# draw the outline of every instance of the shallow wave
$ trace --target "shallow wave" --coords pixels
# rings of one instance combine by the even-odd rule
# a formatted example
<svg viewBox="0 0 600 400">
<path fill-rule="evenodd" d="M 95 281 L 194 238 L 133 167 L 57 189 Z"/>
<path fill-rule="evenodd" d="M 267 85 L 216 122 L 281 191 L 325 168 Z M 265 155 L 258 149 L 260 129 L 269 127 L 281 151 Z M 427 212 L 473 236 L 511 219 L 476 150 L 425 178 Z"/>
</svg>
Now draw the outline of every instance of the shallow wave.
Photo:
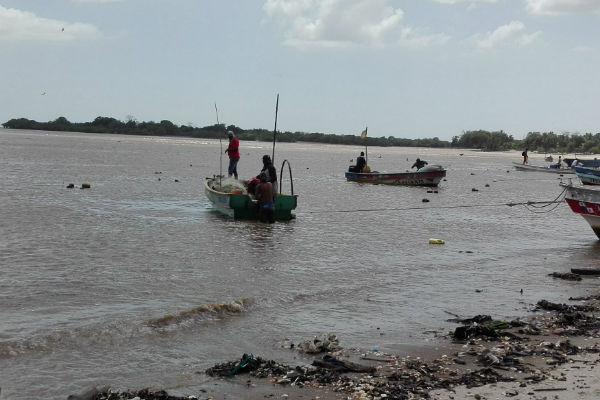
<svg viewBox="0 0 600 400">
<path fill-rule="evenodd" d="M 178 313 L 179 314 L 168 314 L 162 317 L 148 320 L 144 323 L 144 325 L 155 328 L 180 323 L 189 320 L 194 319 L 200 315 L 211 314 L 215 314 L 222 316 L 233 313 L 242 313 L 251 302 L 251 299 L 245 298 L 233 301 L 229 303 L 218 303 L 198 306 Z"/>
</svg>

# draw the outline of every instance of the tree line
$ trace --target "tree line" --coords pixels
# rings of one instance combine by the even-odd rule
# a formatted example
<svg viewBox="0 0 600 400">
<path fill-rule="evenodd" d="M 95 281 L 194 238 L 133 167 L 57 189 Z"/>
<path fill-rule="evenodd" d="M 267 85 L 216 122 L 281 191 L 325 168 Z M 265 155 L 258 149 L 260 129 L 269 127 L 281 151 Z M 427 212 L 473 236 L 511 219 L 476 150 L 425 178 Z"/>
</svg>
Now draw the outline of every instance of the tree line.
<svg viewBox="0 0 600 400">
<path fill-rule="evenodd" d="M 513 136 L 501 131 L 475 130 L 477 131 L 466 131 L 448 141 L 441 140 L 437 137 L 421 139 L 410 139 L 387 136 L 362 138 L 358 135 L 345 135 L 299 132 L 277 132 L 277 142 L 310 142 L 334 144 L 379 146 L 384 147 L 396 146 L 407 147 L 454 148 L 477 149 L 485 151 L 519 150 L 527 148 L 531 151 L 571 153 L 600 153 L 600 133 L 571 134 L 567 133 L 557 134 L 550 132 L 529 132 L 523 140 L 515 140 Z M 168 120 L 143 122 L 130 118 L 125 122 L 109 117 L 100 116 L 89 122 L 77 123 L 68 121 L 65 117 L 60 117 L 53 121 L 39 122 L 24 118 L 12 119 L 2 124 L 4 128 L 38 130 L 157 136 L 181 136 L 216 139 L 226 138 L 226 131 L 233 131 L 240 140 L 273 141 L 273 132 L 265 129 L 243 129 L 234 125 L 216 124 L 203 127 L 197 127 L 186 125 L 177 125 Z"/>
</svg>

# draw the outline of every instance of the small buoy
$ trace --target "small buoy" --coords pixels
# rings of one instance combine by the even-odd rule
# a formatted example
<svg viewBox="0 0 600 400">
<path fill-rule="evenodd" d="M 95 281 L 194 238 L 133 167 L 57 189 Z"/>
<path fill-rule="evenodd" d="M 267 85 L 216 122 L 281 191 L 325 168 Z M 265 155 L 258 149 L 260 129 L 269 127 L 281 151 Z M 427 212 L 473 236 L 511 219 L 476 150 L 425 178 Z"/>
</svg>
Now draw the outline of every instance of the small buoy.
<svg viewBox="0 0 600 400">
<path fill-rule="evenodd" d="M 75 187 L 73 183 L 71 183 L 67 185 L 67 188 L 71 189 Z"/>
<path fill-rule="evenodd" d="M 442 239 L 440 239 L 430 238 L 429 240 L 429 244 L 443 244 L 446 242 Z"/>
<path fill-rule="evenodd" d="M 91 187 L 92 186 L 88 183 L 82 183 L 81 188 L 82 189 L 87 189 Z"/>
<path fill-rule="evenodd" d="M 175 179 L 174 182 L 179 182 L 179 180 L 177 179 Z"/>
</svg>

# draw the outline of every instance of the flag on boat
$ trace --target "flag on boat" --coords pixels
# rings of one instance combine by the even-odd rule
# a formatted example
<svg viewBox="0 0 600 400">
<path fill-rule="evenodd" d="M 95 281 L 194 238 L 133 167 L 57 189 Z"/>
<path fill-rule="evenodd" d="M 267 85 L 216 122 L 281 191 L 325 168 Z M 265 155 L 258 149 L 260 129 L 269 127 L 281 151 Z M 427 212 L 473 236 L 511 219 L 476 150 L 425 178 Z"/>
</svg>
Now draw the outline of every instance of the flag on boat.
<svg viewBox="0 0 600 400">
<path fill-rule="evenodd" d="M 367 131 L 366 129 L 362 131 L 361 134 L 361 138 L 365 139 L 367 135 Z"/>
</svg>

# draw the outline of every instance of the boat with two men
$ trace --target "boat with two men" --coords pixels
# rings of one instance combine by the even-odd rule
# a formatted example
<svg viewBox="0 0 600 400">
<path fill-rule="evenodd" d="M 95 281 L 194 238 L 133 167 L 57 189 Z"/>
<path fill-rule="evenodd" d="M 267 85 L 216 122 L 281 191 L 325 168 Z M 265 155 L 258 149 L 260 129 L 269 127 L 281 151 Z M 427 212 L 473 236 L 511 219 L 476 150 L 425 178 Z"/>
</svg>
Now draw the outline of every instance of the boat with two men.
<svg viewBox="0 0 600 400">
<path fill-rule="evenodd" d="M 439 165 L 427 165 L 414 172 L 409 171 L 403 172 L 384 172 L 372 171 L 367 167 L 367 171 L 359 172 L 353 172 L 349 171 L 345 172 L 345 178 L 349 181 L 363 183 L 393 185 L 420 186 L 429 186 L 433 187 L 437 186 L 442 179 L 446 177 L 446 169 Z"/>
</svg>

